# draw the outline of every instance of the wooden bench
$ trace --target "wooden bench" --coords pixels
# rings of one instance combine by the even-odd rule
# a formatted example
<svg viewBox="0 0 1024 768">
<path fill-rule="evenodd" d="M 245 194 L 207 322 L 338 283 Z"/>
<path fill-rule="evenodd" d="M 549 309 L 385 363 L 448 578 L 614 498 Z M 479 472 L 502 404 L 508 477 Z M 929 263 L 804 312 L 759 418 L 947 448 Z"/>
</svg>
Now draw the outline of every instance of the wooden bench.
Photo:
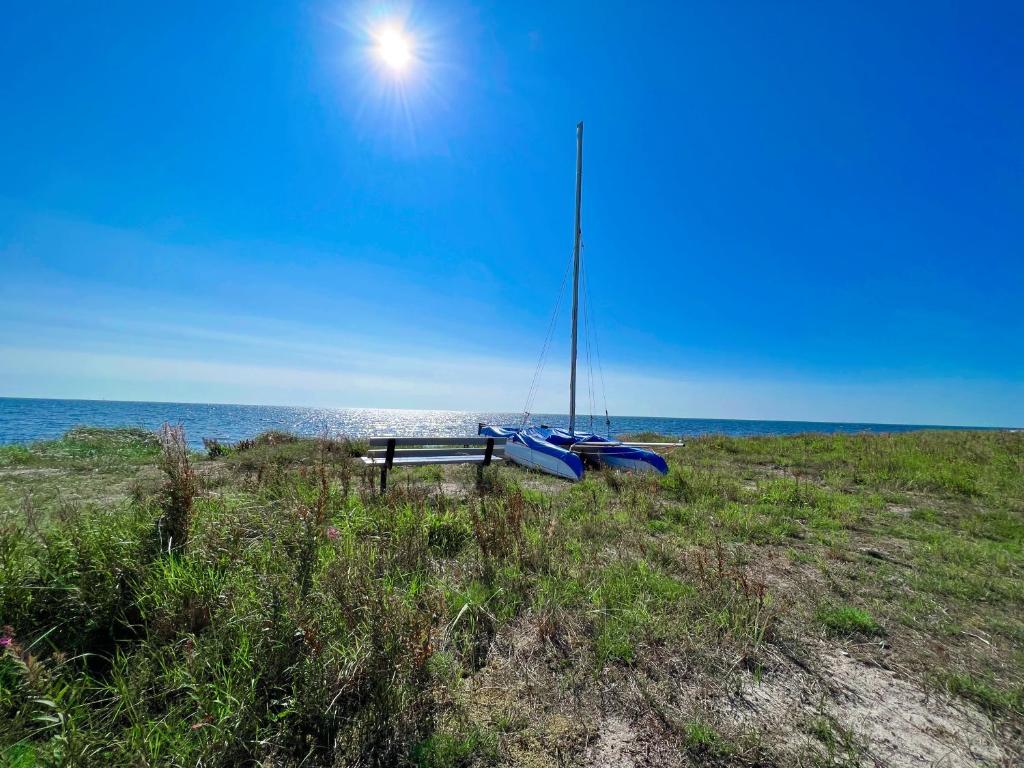
<svg viewBox="0 0 1024 768">
<path fill-rule="evenodd" d="M 505 438 L 472 436 L 468 437 L 389 437 L 368 439 L 369 447 L 367 455 L 360 457 L 366 466 L 381 467 L 380 492 L 386 492 L 388 470 L 398 466 L 417 466 L 437 464 L 476 464 L 481 473 L 482 468 L 503 459 Z"/>
</svg>

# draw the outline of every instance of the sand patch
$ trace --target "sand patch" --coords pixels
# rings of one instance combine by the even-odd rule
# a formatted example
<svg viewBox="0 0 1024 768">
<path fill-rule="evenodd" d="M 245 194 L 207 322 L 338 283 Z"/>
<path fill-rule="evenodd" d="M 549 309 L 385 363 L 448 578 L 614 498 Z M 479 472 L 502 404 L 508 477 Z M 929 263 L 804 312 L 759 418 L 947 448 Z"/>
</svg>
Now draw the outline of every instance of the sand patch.
<svg viewBox="0 0 1024 768">
<path fill-rule="evenodd" d="M 931 692 L 891 671 L 859 661 L 841 650 L 821 648 L 806 669 L 784 658 L 757 676 L 744 671 L 734 694 L 724 706 L 725 720 L 743 729 L 759 731 L 764 738 L 785 734 L 783 751 L 791 753 L 825 748 L 811 726 L 815 722 L 832 723 L 851 740 L 841 747 L 860 754 L 864 763 L 909 768 L 935 767 L 958 768 L 988 764 L 1003 765 L 1010 759 L 1000 742 L 988 717 L 970 704 Z"/>
<path fill-rule="evenodd" d="M 596 766 L 619 766 L 623 768 L 635 768 L 637 763 L 632 754 L 637 745 L 638 736 L 634 728 L 626 721 L 618 717 L 612 716 L 604 719 L 600 726 L 597 738 L 588 751 L 587 765 Z"/>
<path fill-rule="evenodd" d="M 995 738 L 990 720 L 974 706 L 928 692 L 890 671 L 862 663 L 840 650 L 821 657 L 824 672 L 835 688 L 832 705 L 838 719 L 855 734 L 864 739 L 869 754 L 886 764 L 911 768 L 939 765 L 949 768 L 976 766 L 980 763 L 1002 763 L 1007 757 Z"/>
</svg>

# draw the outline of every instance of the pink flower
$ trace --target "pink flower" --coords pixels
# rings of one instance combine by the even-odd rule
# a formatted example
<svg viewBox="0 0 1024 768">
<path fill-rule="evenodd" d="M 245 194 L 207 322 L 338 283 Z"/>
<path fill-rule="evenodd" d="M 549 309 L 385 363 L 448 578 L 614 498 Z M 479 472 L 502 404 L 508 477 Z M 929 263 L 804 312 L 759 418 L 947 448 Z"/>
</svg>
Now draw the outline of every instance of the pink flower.
<svg viewBox="0 0 1024 768">
<path fill-rule="evenodd" d="M 0 647 L 7 648 L 11 646 L 13 642 L 13 638 L 9 636 L 5 635 L 0 637 Z"/>
<path fill-rule="evenodd" d="M 340 537 L 340 533 L 337 528 L 333 526 L 328 526 L 326 533 L 329 539 L 335 540 Z"/>
</svg>

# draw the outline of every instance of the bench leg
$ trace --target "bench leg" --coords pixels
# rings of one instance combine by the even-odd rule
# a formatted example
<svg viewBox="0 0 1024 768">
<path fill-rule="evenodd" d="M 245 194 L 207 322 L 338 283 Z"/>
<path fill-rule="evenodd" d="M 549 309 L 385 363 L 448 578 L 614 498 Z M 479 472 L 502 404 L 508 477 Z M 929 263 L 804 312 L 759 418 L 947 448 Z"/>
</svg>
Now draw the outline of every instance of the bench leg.
<svg viewBox="0 0 1024 768">
<path fill-rule="evenodd" d="M 491 467 L 491 458 L 494 454 L 494 437 L 487 437 L 487 446 L 484 450 L 484 459 L 482 464 L 476 464 L 476 483 L 479 487 L 484 484 L 484 467 Z"/>
<path fill-rule="evenodd" d="M 394 458 L 396 446 L 396 439 L 392 438 L 388 440 L 384 465 L 382 467 L 381 482 L 380 491 L 382 495 L 386 492 L 387 474 L 392 466 Z"/>
</svg>

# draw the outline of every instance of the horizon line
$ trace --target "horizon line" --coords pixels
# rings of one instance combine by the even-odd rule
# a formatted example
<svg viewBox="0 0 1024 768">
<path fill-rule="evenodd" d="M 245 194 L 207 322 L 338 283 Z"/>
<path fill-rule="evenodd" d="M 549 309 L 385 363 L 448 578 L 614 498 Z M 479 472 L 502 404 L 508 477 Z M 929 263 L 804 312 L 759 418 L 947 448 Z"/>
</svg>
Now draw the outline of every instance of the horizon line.
<svg viewBox="0 0 1024 768">
<path fill-rule="evenodd" d="M 242 403 L 159 400 L 126 400 L 110 398 L 68 398 L 10 395 L 0 395 L 0 400 L 25 400 L 139 404 L 246 407 L 251 408 L 299 408 L 311 410 L 366 410 L 455 413 L 460 414 L 487 413 L 496 414 L 503 413 L 516 414 L 519 410 L 467 410 L 436 408 L 409 408 L 378 406 L 318 406 L 291 404 Z M 831 421 L 807 419 L 768 419 L 680 416 L 650 416 L 623 414 L 616 414 L 615 419 L 666 419 L 688 421 L 799 424 L 834 424 L 855 426 L 940 428 L 968 430 L 1005 431 L 1016 431 L 1024 427 L 957 424 L 855 421 Z M 538 412 L 531 415 L 568 417 L 568 413 Z"/>
</svg>

